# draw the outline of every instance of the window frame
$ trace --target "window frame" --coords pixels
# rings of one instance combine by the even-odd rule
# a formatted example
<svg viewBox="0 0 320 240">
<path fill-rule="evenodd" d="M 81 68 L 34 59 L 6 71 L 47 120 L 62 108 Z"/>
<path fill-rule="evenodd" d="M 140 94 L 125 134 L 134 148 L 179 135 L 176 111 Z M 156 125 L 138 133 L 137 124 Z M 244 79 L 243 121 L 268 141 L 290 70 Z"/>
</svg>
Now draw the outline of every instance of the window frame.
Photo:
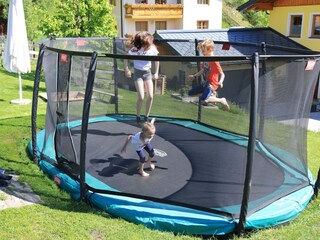
<svg viewBox="0 0 320 240">
<path fill-rule="evenodd" d="M 148 4 L 148 0 L 135 0 L 135 4 Z"/>
<path fill-rule="evenodd" d="M 318 16 L 319 20 L 319 25 L 320 23 L 320 13 L 313 13 L 312 15 L 311 13 L 310 19 L 311 27 L 310 38 L 320 39 L 320 32 L 319 33 L 318 35 L 314 34 L 315 30 L 315 22 L 317 21 L 315 21 Z M 320 31 L 320 26 L 318 26 L 319 30 Z"/>
<path fill-rule="evenodd" d="M 155 29 L 158 30 L 167 30 L 167 21 L 155 21 Z M 165 28 L 161 28 L 159 29 L 157 28 L 157 24 L 164 24 L 165 26 Z"/>
<path fill-rule="evenodd" d="M 302 36 L 303 25 L 304 15 L 301 13 L 291 13 L 293 14 L 289 14 L 288 19 L 288 37 L 295 38 L 301 38 Z M 294 17 L 301 17 L 300 33 L 298 34 L 293 33 L 292 31 L 294 24 L 293 26 Z"/>
<path fill-rule="evenodd" d="M 197 4 L 200 5 L 210 5 L 210 0 L 197 0 Z"/>
<path fill-rule="evenodd" d="M 141 31 L 149 31 L 149 25 L 148 21 L 135 21 L 135 28 L 136 32 Z M 139 24 L 140 26 L 145 23 L 146 25 L 146 29 L 139 29 L 137 28 L 137 24 Z"/>
<path fill-rule="evenodd" d="M 209 20 L 197 20 L 197 29 L 209 29 Z M 199 28 L 199 25 L 203 26 L 203 22 L 204 23 L 206 24 L 206 28 L 203 27 Z"/>
<path fill-rule="evenodd" d="M 155 0 L 155 4 L 167 4 L 167 0 Z"/>
</svg>

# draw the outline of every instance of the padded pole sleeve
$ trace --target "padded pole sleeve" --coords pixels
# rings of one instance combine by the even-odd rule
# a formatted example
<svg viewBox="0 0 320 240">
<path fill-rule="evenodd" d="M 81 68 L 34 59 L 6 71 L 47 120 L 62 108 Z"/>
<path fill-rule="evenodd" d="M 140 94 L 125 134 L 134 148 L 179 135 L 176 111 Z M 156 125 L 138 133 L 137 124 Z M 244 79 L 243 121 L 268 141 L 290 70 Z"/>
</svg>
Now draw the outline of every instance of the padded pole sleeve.
<svg viewBox="0 0 320 240">
<path fill-rule="evenodd" d="M 248 209 L 248 203 L 250 195 L 251 186 L 252 180 L 252 168 L 254 156 L 256 139 L 256 130 L 257 108 L 258 91 L 259 71 L 259 57 L 258 53 L 254 53 L 252 57 L 252 72 L 251 85 L 250 108 L 250 113 L 249 136 L 247 152 L 246 172 L 243 191 L 243 196 L 242 200 L 240 216 L 236 231 L 239 236 L 245 229 L 246 220 Z"/>
<path fill-rule="evenodd" d="M 95 52 L 93 52 L 92 55 L 88 74 L 85 93 L 85 97 L 83 106 L 82 123 L 81 130 L 80 151 L 80 196 L 82 200 L 85 200 L 86 194 L 85 173 L 86 165 L 85 167 L 86 150 L 87 134 L 89 117 L 91 100 L 96 70 L 98 54 Z"/>
<path fill-rule="evenodd" d="M 39 164 L 39 162 L 37 150 L 37 131 L 36 127 L 37 117 L 38 97 L 40 80 L 43 58 L 46 47 L 43 44 L 40 46 L 36 69 L 35 76 L 33 91 L 32 105 L 31 124 L 32 128 L 31 132 L 32 136 L 32 145 L 33 159 L 36 164 Z"/>
<path fill-rule="evenodd" d="M 319 168 L 316 182 L 315 183 L 314 190 L 314 194 L 317 199 L 318 195 L 320 187 L 320 168 Z"/>
</svg>

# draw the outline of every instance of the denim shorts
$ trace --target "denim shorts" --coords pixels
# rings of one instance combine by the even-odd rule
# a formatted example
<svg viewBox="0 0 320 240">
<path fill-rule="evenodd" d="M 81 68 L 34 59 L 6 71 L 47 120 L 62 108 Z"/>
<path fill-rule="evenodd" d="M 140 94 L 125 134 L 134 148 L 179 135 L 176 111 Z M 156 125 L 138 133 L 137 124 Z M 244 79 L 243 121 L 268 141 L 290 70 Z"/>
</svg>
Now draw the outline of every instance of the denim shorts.
<svg viewBox="0 0 320 240">
<path fill-rule="evenodd" d="M 199 97 L 200 100 L 203 101 L 207 100 L 212 94 L 216 94 L 217 93 L 213 90 L 211 85 L 209 83 L 207 86 L 201 85 L 203 84 L 199 84 L 192 88 L 193 89 L 189 90 L 188 95 L 191 96 L 199 94 L 202 94 Z"/>
<path fill-rule="evenodd" d="M 149 142 L 144 148 L 151 158 L 153 158 L 155 156 L 155 152 L 151 144 Z M 144 152 L 142 148 L 141 150 L 136 151 L 139 156 L 140 160 L 140 163 L 144 163 L 146 161 L 146 157 Z"/>
<path fill-rule="evenodd" d="M 134 69 L 134 81 L 138 81 L 136 80 L 141 79 L 144 81 L 152 80 L 152 77 L 151 70 L 146 70 L 148 71 L 142 70 Z"/>
</svg>

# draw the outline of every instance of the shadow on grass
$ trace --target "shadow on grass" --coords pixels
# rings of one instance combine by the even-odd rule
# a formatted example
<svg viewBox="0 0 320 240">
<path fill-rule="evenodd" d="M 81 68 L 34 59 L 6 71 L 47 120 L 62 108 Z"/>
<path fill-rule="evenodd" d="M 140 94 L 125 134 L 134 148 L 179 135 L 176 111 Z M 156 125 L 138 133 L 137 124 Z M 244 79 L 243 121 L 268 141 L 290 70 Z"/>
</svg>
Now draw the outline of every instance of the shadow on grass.
<svg viewBox="0 0 320 240">
<path fill-rule="evenodd" d="M 17 160 L 11 159 L 0 157 L 1 164 L 2 163 L 6 162 L 8 163 L 15 164 L 28 165 L 28 163 L 22 162 Z M 13 173 L 17 174 L 19 173 L 15 170 L 11 168 L 7 168 L 6 171 L 7 172 L 11 172 L 9 173 L 15 172 Z M 3 165 L 7 166 L 9 165 L 5 164 Z"/>
<path fill-rule="evenodd" d="M 32 116 L 28 117 L 29 121 L 30 124 L 16 124 L 12 123 L 12 119 L 18 120 L 22 120 L 26 118 L 27 117 L 22 117 L 8 118 L 0 119 L 0 128 L 1 126 L 6 127 L 14 127 L 27 128 L 31 128 L 31 117 Z"/>
<path fill-rule="evenodd" d="M 35 71 L 31 71 L 30 73 L 22 74 L 21 75 L 22 80 L 25 81 L 30 81 L 34 82 L 35 78 Z M 18 82 L 18 74 L 16 73 L 9 72 L 4 69 L 5 68 L 0 68 L 0 74 L 2 74 L 16 78 Z M 22 85 L 22 89 L 24 90 L 33 92 L 33 87 L 27 86 Z M 40 76 L 40 81 L 43 82 L 44 82 L 44 77 L 42 73 Z M 40 86 L 39 91 L 46 91 L 46 88 Z"/>
<path fill-rule="evenodd" d="M 35 75 L 35 71 L 31 71 L 30 73 L 21 74 L 21 78 L 24 80 L 34 81 Z M 6 71 L 4 68 L 0 68 L 0 73 L 2 73 L 2 74 L 18 78 L 18 73 L 10 72 Z"/>
</svg>

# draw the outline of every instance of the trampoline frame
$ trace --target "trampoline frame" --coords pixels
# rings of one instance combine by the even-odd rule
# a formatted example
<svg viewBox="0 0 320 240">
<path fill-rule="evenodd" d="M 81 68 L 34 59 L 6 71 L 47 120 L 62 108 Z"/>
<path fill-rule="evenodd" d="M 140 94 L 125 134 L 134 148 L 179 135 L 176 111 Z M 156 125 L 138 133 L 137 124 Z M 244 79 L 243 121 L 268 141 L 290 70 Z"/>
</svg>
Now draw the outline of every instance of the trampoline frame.
<svg viewBox="0 0 320 240">
<path fill-rule="evenodd" d="M 67 178 L 69 182 L 71 177 L 64 173 L 51 162 L 50 159 L 46 159 L 38 152 L 36 128 L 36 121 L 39 87 L 43 56 L 46 49 L 58 52 L 67 53 L 71 54 L 76 52 L 63 50 L 59 50 L 41 45 L 38 59 L 34 85 L 32 112 L 32 140 L 29 146 L 29 151 L 33 153 L 33 159 L 45 172 L 54 177 L 61 175 L 60 186 L 65 189 L 69 189 L 74 195 L 74 197 L 83 200 L 90 199 L 98 205 L 100 205 L 97 200 L 106 195 L 121 202 L 124 201 L 135 202 L 137 196 L 113 191 L 94 189 L 86 184 L 87 177 L 85 163 L 87 135 L 89 120 L 90 105 L 92 96 L 96 68 L 98 56 L 98 52 L 88 53 L 76 53 L 85 56 L 91 56 L 91 60 L 89 70 L 84 100 L 82 116 L 80 151 L 80 177 L 79 181 L 75 180 L 72 184 L 71 191 L 69 186 L 61 186 L 61 179 Z M 269 206 L 264 211 L 247 216 L 249 198 L 251 185 L 252 169 L 252 165 L 255 153 L 256 141 L 257 101 L 257 96 L 259 76 L 259 64 L 261 60 L 271 56 L 260 56 L 256 52 L 252 56 L 236 57 L 232 58 L 237 60 L 250 58 L 252 63 L 251 82 L 250 112 L 249 133 L 248 142 L 246 171 L 240 215 L 239 219 L 235 219 L 231 216 L 224 218 L 222 212 L 205 209 L 193 209 L 188 206 L 172 206 L 162 202 L 158 199 L 146 198 L 146 200 L 156 201 L 162 206 L 170 211 L 181 211 L 185 213 L 190 211 L 194 214 L 207 215 L 213 216 L 217 222 L 225 220 L 228 224 L 221 228 L 215 227 L 209 230 L 189 230 L 182 228 L 175 229 L 172 225 L 172 223 L 164 224 L 164 228 L 158 226 L 158 229 L 195 234 L 225 234 L 229 232 L 236 231 L 241 234 L 245 229 L 260 228 L 272 225 L 272 223 L 260 223 L 260 214 L 264 214 L 264 219 L 269 211 Z M 309 201 L 313 193 L 312 180 L 309 185 L 293 193 L 304 197 L 298 204 L 300 207 L 298 211 L 293 211 L 296 205 L 288 211 L 292 214 L 288 218 L 279 220 L 285 222 L 294 218 L 299 214 Z M 114 54 L 104 54 L 108 57 L 116 57 L 120 59 L 129 59 L 133 56 L 122 56 Z M 121 211 L 120 216 L 128 220 L 135 222 L 140 222 Z M 301 55 L 297 56 L 287 56 L 288 58 L 299 57 L 297 58 L 308 57 L 318 58 L 320 56 Z M 116 115 L 118 112 L 118 94 L 115 89 L 115 96 L 116 100 L 115 109 Z M 180 59 L 176 57 L 163 57 L 167 61 L 174 61 Z M 155 57 L 149 56 L 148 59 L 153 60 L 161 60 L 161 57 Z M 186 57 L 183 61 L 190 61 L 195 59 L 195 57 Z M 285 198 L 275 201 L 277 206 L 279 202 L 285 201 Z M 108 209 L 109 212 L 117 215 L 116 211 Z M 203 57 L 198 57 L 197 61 L 201 61 Z M 74 190 L 75 185 L 79 190 L 79 192 Z M 139 56 L 135 56 L 134 59 L 139 59 Z M 150 207 L 148 201 L 146 208 Z M 115 86 L 118 82 L 115 78 Z M 313 179 L 311 173 L 309 179 Z M 146 57 L 140 57 L 142 60 Z M 106 208 L 101 205 L 100 208 Z M 95 192 L 99 194 L 91 194 Z M 276 221 L 278 225 L 280 221 Z M 155 227 L 145 224 L 150 227 Z M 51 165 L 50 168 L 47 164 Z"/>
</svg>

